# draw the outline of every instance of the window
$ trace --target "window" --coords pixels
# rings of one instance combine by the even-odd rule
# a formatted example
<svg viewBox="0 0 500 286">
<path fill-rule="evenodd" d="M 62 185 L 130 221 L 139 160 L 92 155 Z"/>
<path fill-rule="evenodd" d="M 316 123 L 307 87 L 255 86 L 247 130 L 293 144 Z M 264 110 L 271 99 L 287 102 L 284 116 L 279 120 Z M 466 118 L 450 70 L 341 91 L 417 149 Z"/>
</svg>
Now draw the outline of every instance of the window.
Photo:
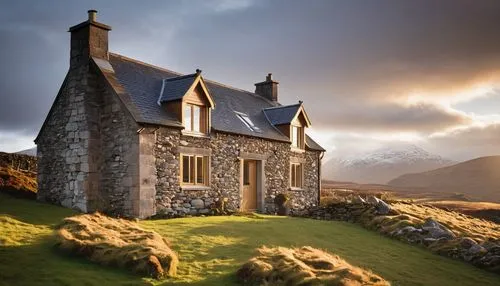
<svg viewBox="0 0 500 286">
<path fill-rule="evenodd" d="M 238 118 L 244 123 L 247 128 L 254 132 L 260 133 L 262 132 L 261 129 L 254 124 L 247 114 L 242 113 L 238 112 L 235 112 Z"/>
<path fill-rule="evenodd" d="M 292 146 L 296 148 L 303 148 L 303 139 L 302 141 L 303 135 L 302 136 L 303 130 L 303 128 L 298 126 L 292 126 L 291 130 L 291 134 Z"/>
<path fill-rule="evenodd" d="M 205 108 L 197 105 L 190 104 L 186 104 L 184 110 L 184 118 L 183 118 L 185 130 L 190 132 L 197 133 L 207 133 L 208 129 L 207 121 L 206 115 Z"/>
<path fill-rule="evenodd" d="M 208 156 L 183 155 L 181 155 L 181 176 L 183 184 L 204 185 L 208 185 Z"/>
<path fill-rule="evenodd" d="M 294 188 L 302 188 L 302 173 L 303 175 L 302 168 L 302 164 L 298 163 L 291 163 L 291 172 L 290 176 L 291 180 L 291 187 Z"/>
<path fill-rule="evenodd" d="M 243 171 L 244 169 L 243 176 L 243 185 L 247 186 L 250 185 L 249 170 L 249 162 L 248 160 L 244 160 L 244 166 Z"/>
</svg>

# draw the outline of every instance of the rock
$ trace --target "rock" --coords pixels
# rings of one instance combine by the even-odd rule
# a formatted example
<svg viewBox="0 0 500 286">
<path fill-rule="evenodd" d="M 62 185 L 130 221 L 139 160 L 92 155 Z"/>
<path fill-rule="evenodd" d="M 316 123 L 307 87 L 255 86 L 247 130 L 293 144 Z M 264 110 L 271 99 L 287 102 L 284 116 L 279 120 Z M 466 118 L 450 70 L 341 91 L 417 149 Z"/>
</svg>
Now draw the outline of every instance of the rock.
<svg viewBox="0 0 500 286">
<path fill-rule="evenodd" d="M 195 208 L 197 209 L 201 209 L 205 208 L 205 204 L 203 200 L 199 199 L 193 199 L 192 201 L 191 199 L 190 205 Z"/>
<path fill-rule="evenodd" d="M 402 228 L 395 231 L 394 233 L 397 237 L 398 236 L 410 233 L 417 232 L 421 233 L 421 230 L 416 228 L 412 226 L 406 226 Z"/>
<path fill-rule="evenodd" d="M 462 248 L 466 249 L 470 249 L 472 246 L 477 245 L 477 242 L 471 238 L 467 237 L 464 237 L 460 239 L 460 244 Z"/>
<path fill-rule="evenodd" d="M 355 196 L 352 201 L 352 203 L 357 204 L 365 204 L 366 202 L 362 197 L 358 195 L 359 196 Z"/>
<path fill-rule="evenodd" d="M 439 238 L 443 238 L 452 239 L 456 237 L 454 233 L 444 226 L 442 225 L 438 222 L 432 219 L 428 219 L 421 228 L 430 236 L 427 236 L 427 237 L 439 239 Z"/>
<path fill-rule="evenodd" d="M 198 211 L 200 212 L 198 213 L 203 214 L 207 214 L 211 211 L 208 209 L 202 209 Z"/>
<path fill-rule="evenodd" d="M 376 197 L 374 196 L 369 196 L 366 201 L 368 203 L 372 205 L 377 205 L 379 202 L 381 200 Z"/>
<path fill-rule="evenodd" d="M 391 213 L 392 211 L 392 207 L 388 204 L 382 200 L 378 200 L 378 202 L 376 205 L 377 214 L 383 215 L 387 215 Z"/>
<path fill-rule="evenodd" d="M 470 247 L 467 252 L 468 254 L 473 255 L 483 254 L 488 252 L 485 248 L 478 244 L 475 244 Z"/>
</svg>

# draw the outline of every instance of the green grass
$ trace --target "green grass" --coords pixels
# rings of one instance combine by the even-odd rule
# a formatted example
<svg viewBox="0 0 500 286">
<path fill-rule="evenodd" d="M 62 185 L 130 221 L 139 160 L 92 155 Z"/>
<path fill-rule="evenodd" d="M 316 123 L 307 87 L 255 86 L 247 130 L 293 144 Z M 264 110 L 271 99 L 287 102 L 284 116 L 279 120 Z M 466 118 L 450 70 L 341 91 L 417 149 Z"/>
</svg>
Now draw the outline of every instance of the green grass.
<svg viewBox="0 0 500 286">
<path fill-rule="evenodd" d="M 181 258 L 177 278 L 159 282 L 140 278 L 122 271 L 95 265 L 87 262 L 83 259 L 64 256 L 53 251 L 52 228 L 64 217 L 73 214 L 69 210 L 25 200 L 15 199 L 0 194 L 0 285 L 138 285 L 151 282 L 164 285 L 231 285 L 236 283 L 234 276 L 236 269 L 254 254 L 256 248 L 262 245 L 275 246 L 300 246 L 307 245 L 327 250 L 339 255 L 355 266 L 371 269 L 375 273 L 391 281 L 393 285 L 500 285 L 500 276 L 486 272 L 462 262 L 435 255 L 424 249 L 389 239 L 355 225 L 347 223 L 310 220 L 306 219 L 264 216 L 205 217 L 150 221 L 144 221 L 140 223 L 143 227 L 154 230 L 169 238 Z"/>
</svg>

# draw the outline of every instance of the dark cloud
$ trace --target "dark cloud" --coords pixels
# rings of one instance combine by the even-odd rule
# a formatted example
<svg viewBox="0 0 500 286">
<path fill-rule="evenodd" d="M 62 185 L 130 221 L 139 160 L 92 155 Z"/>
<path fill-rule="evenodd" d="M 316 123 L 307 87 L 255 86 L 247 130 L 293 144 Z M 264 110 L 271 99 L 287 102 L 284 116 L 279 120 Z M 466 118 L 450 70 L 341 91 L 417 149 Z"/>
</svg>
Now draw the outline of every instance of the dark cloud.
<svg viewBox="0 0 500 286">
<path fill-rule="evenodd" d="M 407 131 L 430 132 L 456 125 L 470 123 L 468 116 L 426 103 L 407 107 L 394 103 L 394 98 L 405 97 L 409 91 L 450 91 L 450 97 L 456 91 L 486 78 L 495 79 L 500 69 L 500 38 L 497 33 L 500 22 L 500 1 L 427 0 L 421 1 L 284 1 L 160 1 L 26 1 L 0 1 L 0 98 L 0 132 L 27 130 L 34 137 L 47 113 L 68 68 L 69 40 L 67 28 L 84 20 L 89 7 L 99 10 L 98 19 L 113 27 L 110 36 L 110 50 L 182 72 L 189 72 L 201 67 L 208 78 L 249 90 L 269 72 L 273 72 L 280 85 L 280 98 L 283 103 L 292 103 L 303 99 L 315 127 L 331 126 L 344 130 L 379 132 Z M 480 105 L 474 107 L 474 112 L 481 113 Z"/>
</svg>

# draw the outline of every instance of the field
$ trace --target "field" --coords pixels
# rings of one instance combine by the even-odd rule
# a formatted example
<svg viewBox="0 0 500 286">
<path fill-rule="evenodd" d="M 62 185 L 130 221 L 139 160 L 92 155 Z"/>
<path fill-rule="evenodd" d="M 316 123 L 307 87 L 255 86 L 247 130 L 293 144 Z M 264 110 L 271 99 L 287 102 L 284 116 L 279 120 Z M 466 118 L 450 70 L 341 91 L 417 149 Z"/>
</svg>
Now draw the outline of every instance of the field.
<svg viewBox="0 0 500 286">
<path fill-rule="evenodd" d="M 160 282 L 131 275 L 123 271 L 91 264 L 83 259 L 61 255 L 53 249 L 53 228 L 62 218 L 74 214 L 70 210 L 26 200 L 18 199 L 0 194 L 0 285 L 141 285 L 150 283 L 164 285 L 236 285 L 234 274 L 238 267 L 249 259 L 261 245 L 274 246 L 302 246 L 307 245 L 326 250 L 339 255 L 354 265 L 369 269 L 392 282 L 393 285 L 499 285 L 500 277 L 464 263 L 433 254 L 427 250 L 384 237 L 354 224 L 260 215 L 237 216 L 203 217 L 139 222 L 143 227 L 154 230 L 170 239 L 180 258 L 177 278 Z"/>
</svg>

